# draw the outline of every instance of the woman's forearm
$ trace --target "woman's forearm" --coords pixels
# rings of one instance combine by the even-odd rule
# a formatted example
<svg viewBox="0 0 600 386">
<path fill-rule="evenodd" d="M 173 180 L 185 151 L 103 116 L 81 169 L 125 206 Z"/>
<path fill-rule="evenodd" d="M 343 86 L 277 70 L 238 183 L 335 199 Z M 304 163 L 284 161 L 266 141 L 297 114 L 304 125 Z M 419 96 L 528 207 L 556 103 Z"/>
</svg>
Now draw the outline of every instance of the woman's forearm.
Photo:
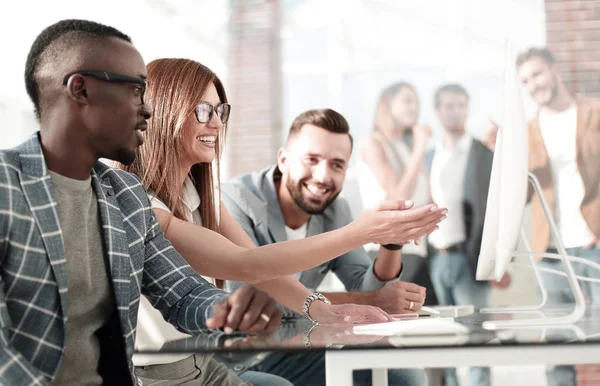
<svg viewBox="0 0 600 386">
<path fill-rule="evenodd" d="M 350 224 L 337 230 L 299 240 L 295 240 L 272 244 L 252 249 L 243 248 L 235 244 L 222 235 L 199 226 L 174 218 L 168 212 L 155 208 L 159 222 L 164 229 L 170 219 L 165 235 L 177 250 L 195 270 L 203 275 L 220 279 L 240 281 L 255 283 L 297 273 L 312 268 L 350 251 L 361 247 L 369 241 L 364 233 L 354 225 Z"/>
</svg>

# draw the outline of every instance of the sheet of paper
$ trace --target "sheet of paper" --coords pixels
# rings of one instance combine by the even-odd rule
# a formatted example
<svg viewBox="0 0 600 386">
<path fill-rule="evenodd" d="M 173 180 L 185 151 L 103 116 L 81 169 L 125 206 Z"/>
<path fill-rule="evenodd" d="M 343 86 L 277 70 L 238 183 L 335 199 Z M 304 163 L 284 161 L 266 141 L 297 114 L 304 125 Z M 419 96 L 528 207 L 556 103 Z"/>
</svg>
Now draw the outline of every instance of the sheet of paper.
<svg viewBox="0 0 600 386">
<path fill-rule="evenodd" d="M 469 330 L 467 327 L 459 323 L 455 322 L 453 318 L 430 318 L 406 320 L 399 320 L 391 322 L 353 326 L 353 333 L 356 334 L 396 335 L 410 336 L 429 335 L 454 335 L 467 334 Z"/>
</svg>

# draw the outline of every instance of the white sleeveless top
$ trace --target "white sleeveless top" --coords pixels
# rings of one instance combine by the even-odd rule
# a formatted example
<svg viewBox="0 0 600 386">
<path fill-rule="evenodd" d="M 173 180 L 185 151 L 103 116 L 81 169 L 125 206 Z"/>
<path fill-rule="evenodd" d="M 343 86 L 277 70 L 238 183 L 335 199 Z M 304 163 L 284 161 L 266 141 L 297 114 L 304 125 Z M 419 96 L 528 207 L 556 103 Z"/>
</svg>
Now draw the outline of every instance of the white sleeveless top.
<svg viewBox="0 0 600 386">
<path fill-rule="evenodd" d="M 359 156 L 358 165 L 358 176 L 359 188 L 364 209 L 369 208 L 386 199 L 386 193 L 367 164 Z M 382 146 L 385 152 L 387 161 L 400 176 L 403 173 L 410 161 L 411 152 L 407 145 L 401 140 L 391 142 L 378 133 L 372 135 Z M 397 199 L 409 199 L 413 201 L 415 207 L 425 205 L 431 202 L 429 186 L 429 179 L 426 173 L 423 164 L 423 170 L 418 176 L 415 189 L 412 197 L 402 198 Z M 427 254 L 427 246 L 424 241 L 418 246 L 413 243 L 403 246 L 403 253 L 418 255 L 425 258 Z M 379 250 L 379 245 L 371 243 L 364 246 L 367 251 Z"/>
<path fill-rule="evenodd" d="M 164 343 L 181 339 L 189 338 L 190 335 L 180 332 L 163 318 L 161 313 L 150 304 L 146 297 L 142 295 L 140 299 L 135 346 L 135 351 L 156 351 L 160 349 Z M 189 176 L 184 183 L 184 201 L 186 212 L 187 221 L 197 225 L 202 225 L 200 210 L 200 197 L 191 178 Z M 188 357 L 191 354 L 143 354 L 137 353 L 133 355 L 133 362 L 135 366 L 145 366 L 157 364 L 164 364 L 174 362 Z M 156 197 L 149 193 L 148 196 L 153 209 L 160 209 L 171 212 L 167 206 Z M 219 213 L 220 203 L 218 203 L 218 194 L 215 198 L 217 211 L 217 221 L 219 218 Z M 206 280 L 214 285 L 215 281 L 213 278 L 201 276 Z"/>
</svg>

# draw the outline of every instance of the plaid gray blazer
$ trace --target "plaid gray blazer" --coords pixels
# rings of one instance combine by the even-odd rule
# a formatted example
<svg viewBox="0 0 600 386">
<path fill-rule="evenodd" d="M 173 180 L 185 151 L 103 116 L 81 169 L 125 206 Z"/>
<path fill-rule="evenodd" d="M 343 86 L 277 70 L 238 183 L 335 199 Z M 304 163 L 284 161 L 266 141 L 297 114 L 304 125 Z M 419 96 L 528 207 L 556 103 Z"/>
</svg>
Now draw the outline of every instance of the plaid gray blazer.
<svg viewBox="0 0 600 386">
<path fill-rule="evenodd" d="M 52 185 L 37 133 L 14 149 L 0 150 L 0 385 L 50 384 L 61 362 L 64 344 L 68 286 L 62 234 L 58 218 Z M 110 275 L 131 377 L 135 380 L 131 358 L 133 351 L 140 294 L 145 295 L 167 320 L 181 331 L 191 334 L 200 333 L 212 311 L 212 306 L 227 295 L 199 277 L 164 237 L 149 203 L 146 191 L 136 176 L 98 162 L 92 170 L 92 184 L 97 197 L 104 250 L 110 265 Z"/>
</svg>

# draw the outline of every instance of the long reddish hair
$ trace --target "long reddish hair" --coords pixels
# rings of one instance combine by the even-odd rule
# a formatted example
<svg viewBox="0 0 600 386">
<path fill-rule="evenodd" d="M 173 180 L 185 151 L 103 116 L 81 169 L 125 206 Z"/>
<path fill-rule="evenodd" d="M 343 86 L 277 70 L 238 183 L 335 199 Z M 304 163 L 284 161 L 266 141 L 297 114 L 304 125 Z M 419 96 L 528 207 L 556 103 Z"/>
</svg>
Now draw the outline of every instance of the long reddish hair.
<svg viewBox="0 0 600 386">
<path fill-rule="evenodd" d="M 148 191 L 162 201 L 176 218 L 187 221 L 183 197 L 183 190 L 178 174 L 184 153 L 185 124 L 188 119 L 195 119 L 193 111 L 211 83 L 215 86 L 221 103 L 228 102 L 222 82 L 209 68 L 195 61 L 187 59 L 157 59 L 147 65 L 147 88 L 144 99 L 152 107 L 153 113 L 144 136 L 144 144 L 137 148 L 135 161 L 128 166 L 119 165 L 124 169 L 139 176 Z M 226 131 L 226 124 L 217 137 L 214 163 L 202 163 L 193 165 L 189 173 L 201 198 L 200 211 L 203 227 L 220 232 L 217 216 L 218 209 L 215 204 L 215 183 L 219 185 L 219 158 Z"/>
</svg>

